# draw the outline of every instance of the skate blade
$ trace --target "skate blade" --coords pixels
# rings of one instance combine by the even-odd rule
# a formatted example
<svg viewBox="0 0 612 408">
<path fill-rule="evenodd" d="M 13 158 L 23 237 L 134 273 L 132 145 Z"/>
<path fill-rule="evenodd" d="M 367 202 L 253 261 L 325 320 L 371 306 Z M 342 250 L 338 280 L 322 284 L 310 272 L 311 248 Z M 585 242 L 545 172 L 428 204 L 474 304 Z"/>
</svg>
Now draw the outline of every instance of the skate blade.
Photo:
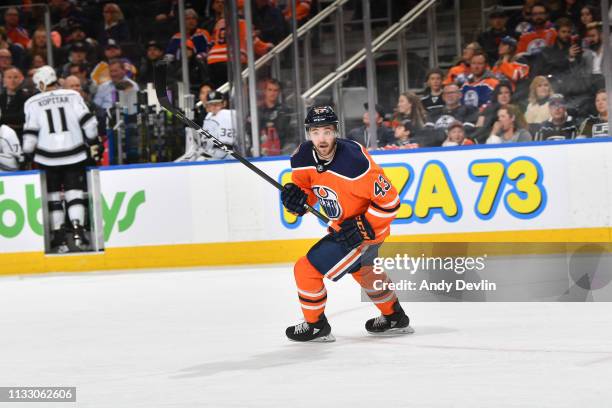
<svg viewBox="0 0 612 408">
<path fill-rule="evenodd" d="M 329 335 L 318 337 L 312 340 L 311 342 L 335 342 L 336 340 L 335 336 L 332 336 L 334 335 L 330 333 Z"/>
<path fill-rule="evenodd" d="M 317 338 L 307 341 L 302 341 L 296 340 L 289 338 L 290 341 L 298 343 L 316 343 L 335 342 L 337 338 L 330 333 L 329 335 L 317 337 Z"/>
<path fill-rule="evenodd" d="M 408 326 L 404 328 L 395 328 L 388 330 L 384 332 L 372 332 L 368 331 L 368 335 L 369 334 L 373 336 L 384 337 L 392 337 L 405 335 L 409 334 L 413 334 L 415 332 L 413 328 L 409 326 Z"/>
</svg>

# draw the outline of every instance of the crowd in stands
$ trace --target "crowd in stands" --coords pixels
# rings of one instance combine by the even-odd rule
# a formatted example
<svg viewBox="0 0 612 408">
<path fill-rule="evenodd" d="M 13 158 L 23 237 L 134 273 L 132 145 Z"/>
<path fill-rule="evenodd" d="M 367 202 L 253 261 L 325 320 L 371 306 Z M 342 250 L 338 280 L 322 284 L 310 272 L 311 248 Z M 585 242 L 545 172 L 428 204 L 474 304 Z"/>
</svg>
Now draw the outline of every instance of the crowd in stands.
<svg viewBox="0 0 612 408">
<path fill-rule="evenodd" d="M 433 68 L 427 74 L 425 88 L 421 93 L 402 92 L 393 113 L 386 112 L 382 106 L 376 105 L 377 147 L 389 149 L 567 139 L 608 135 L 607 98 L 602 70 L 603 48 L 601 14 L 597 5 L 579 0 L 540 1 L 526 0 L 521 10 L 511 13 L 502 8 L 493 8 L 488 14 L 488 27 L 466 45 L 457 63 L 447 69 Z M 35 70 L 49 63 L 47 47 L 51 47 L 53 65 L 63 86 L 79 91 L 95 113 L 102 118 L 114 104 L 119 90 L 140 89 L 153 80 L 153 65 L 163 59 L 172 62 L 171 77 L 181 79 L 181 37 L 178 31 L 178 1 L 160 0 L 152 2 L 47 0 L 51 10 L 52 33 L 45 31 L 42 10 L 28 6 L 37 1 L 23 1 L 24 7 L 4 8 L 0 30 L 0 124 L 9 125 L 20 137 L 24 121 L 23 103 L 35 91 L 31 79 Z M 192 93 L 199 97 L 195 118 L 201 121 L 205 114 L 207 94 L 228 80 L 228 49 L 225 40 L 225 9 L 227 0 L 186 0 L 185 24 L 188 36 L 186 47 Z M 259 103 L 260 155 L 289 154 L 300 140 L 300 127 L 294 120 L 296 116 L 282 100 L 282 83 L 270 78 L 260 82 Z M 290 32 L 291 9 L 289 0 L 252 0 L 254 29 L 253 35 L 255 56 L 264 55 Z M 347 131 L 345 137 L 372 146 L 368 130 L 370 119 L 365 104 L 362 126 Z M 311 0 L 295 0 L 298 22 L 304 22 L 311 14 Z M 239 22 L 242 64 L 246 61 L 246 23 L 242 18 Z M 104 135 L 104 120 L 100 120 L 100 134 Z M 245 0 L 237 0 L 239 10 L 243 9 Z"/>
<path fill-rule="evenodd" d="M 0 123 L 10 126 L 20 138 L 24 121 L 23 106 L 28 97 L 36 92 L 32 77 L 37 68 L 46 65 L 53 65 L 62 86 L 78 90 L 99 118 L 101 136 L 105 133 L 106 111 L 117 102 L 118 91 L 143 89 L 146 84 L 153 81 L 153 65 L 163 59 L 170 62 L 170 82 L 181 79 L 181 37 L 179 29 L 177 0 L 118 1 L 78 0 L 22 0 L 20 6 L 0 9 Z M 187 34 L 186 49 L 192 94 L 198 95 L 203 83 L 214 89 L 228 81 L 228 49 L 225 36 L 225 13 L 228 0 L 186 0 L 185 22 Z M 277 0 L 250 0 L 252 4 L 254 29 L 253 35 L 256 57 L 265 54 L 290 32 L 291 8 L 288 0 L 279 4 Z M 296 0 L 298 22 L 302 22 L 310 16 L 312 0 Z M 246 23 L 241 17 L 239 24 L 241 62 L 246 63 Z M 51 33 L 45 30 L 43 8 L 35 6 L 39 3 L 48 4 L 51 14 Z M 239 13 L 244 11 L 244 0 L 237 1 Z M 278 154 L 280 150 L 272 146 L 269 154 Z"/>
<path fill-rule="evenodd" d="M 576 0 L 564 0 L 553 9 L 550 2 L 544 3 L 527 0 L 521 10 L 513 14 L 500 7 L 494 7 L 488 15 L 488 27 L 476 37 L 476 41 L 466 44 L 457 63 L 445 72 L 437 68 L 429 71 L 426 78 L 426 87 L 419 96 L 411 92 L 402 93 L 392 114 L 385 116 L 382 106 L 376 108 L 380 115 L 377 147 L 386 149 L 409 148 L 577 139 L 609 135 L 607 97 L 602 69 L 603 42 L 601 17 L 597 6 Z M 363 142 L 363 133 L 369 121 L 366 114 L 363 119 L 364 125 L 347 133 L 350 139 Z M 387 130 L 394 131 L 394 137 L 389 141 Z"/>
</svg>

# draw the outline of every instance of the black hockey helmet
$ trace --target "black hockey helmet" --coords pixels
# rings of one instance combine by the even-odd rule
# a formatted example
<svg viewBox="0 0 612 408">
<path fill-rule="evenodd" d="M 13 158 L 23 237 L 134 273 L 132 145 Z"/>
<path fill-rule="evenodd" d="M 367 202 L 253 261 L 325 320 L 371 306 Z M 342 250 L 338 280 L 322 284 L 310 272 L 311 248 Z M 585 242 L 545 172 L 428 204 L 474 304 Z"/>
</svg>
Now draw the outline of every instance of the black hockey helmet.
<svg viewBox="0 0 612 408">
<path fill-rule="evenodd" d="M 309 128 L 330 125 L 338 126 L 338 118 L 331 106 L 325 105 L 315 105 L 309 109 L 304 122 L 305 129 L 308 130 Z"/>
</svg>

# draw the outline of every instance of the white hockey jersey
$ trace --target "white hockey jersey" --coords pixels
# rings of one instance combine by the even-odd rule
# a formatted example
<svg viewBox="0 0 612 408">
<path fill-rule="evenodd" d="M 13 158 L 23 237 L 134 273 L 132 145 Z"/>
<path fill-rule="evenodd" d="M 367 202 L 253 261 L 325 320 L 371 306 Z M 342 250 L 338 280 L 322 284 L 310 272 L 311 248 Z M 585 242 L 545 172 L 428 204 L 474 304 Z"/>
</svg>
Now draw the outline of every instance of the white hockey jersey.
<svg viewBox="0 0 612 408">
<path fill-rule="evenodd" d="M 0 172 L 11 171 L 15 171 L 19 170 L 19 165 L 23 158 L 21 146 L 17 135 L 13 129 L 5 125 L 0 125 Z"/>
<path fill-rule="evenodd" d="M 233 149 L 235 138 L 237 122 L 236 111 L 228 109 L 222 109 L 216 114 L 209 112 L 206 116 L 202 127 L 209 132 L 229 148 Z M 204 153 L 214 159 L 223 159 L 227 157 L 226 153 L 220 149 L 215 147 L 213 143 L 209 140 L 202 140 L 202 144 L 205 146 Z"/>
<path fill-rule="evenodd" d="M 24 125 L 23 142 L 23 153 L 35 153 L 34 161 L 44 166 L 57 166 L 78 163 L 87 159 L 87 147 L 86 143 L 95 141 L 97 137 L 97 120 L 87 107 L 80 94 L 73 90 L 59 89 L 34 95 L 27 100 L 24 107 L 26 120 Z"/>
</svg>

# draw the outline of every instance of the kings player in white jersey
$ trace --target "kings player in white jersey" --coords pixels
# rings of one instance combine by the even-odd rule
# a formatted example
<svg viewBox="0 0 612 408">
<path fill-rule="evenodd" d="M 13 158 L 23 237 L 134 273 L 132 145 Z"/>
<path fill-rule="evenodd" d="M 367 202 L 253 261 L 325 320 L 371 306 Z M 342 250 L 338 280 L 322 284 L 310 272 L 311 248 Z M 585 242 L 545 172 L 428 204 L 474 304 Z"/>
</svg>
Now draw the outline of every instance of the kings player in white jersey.
<svg viewBox="0 0 612 408">
<path fill-rule="evenodd" d="M 85 168 L 90 146 L 98 143 L 97 132 L 97 121 L 94 115 L 90 112 L 80 94 L 75 91 L 60 88 L 53 67 L 43 66 L 36 71 L 32 80 L 40 92 L 27 100 L 24 107 L 26 120 L 23 135 L 23 153 L 35 162 L 40 169 L 46 172 L 47 194 L 52 234 L 51 246 L 55 251 L 64 252 L 68 251 L 66 235 L 71 233 L 77 246 L 84 246 L 88 244 L 83 228 L 85 219 L 85 207 L 87 203 L 84 196 L 87 186 L 85 176 Z M 71 226 L 64 226 L 65 215 L 64 207 L 68 214 Z"/>
<path fill-rule="evenodd" d="M 14 130 L 5 125 L 0 125 L 0 173 L 18 171 L 23 158 L 20 142 Z"/>
<path fill-rule="evenodd" d="M 208 93 L 205 105 L 207 113 L 203 122 L 202 127 L 203 128 L 227 146 L 228 148 L 233 149 L 235 140 L 235 127 L 237 122 L 235 110 L 226 109 L 224 96 L 220 92 L 212 90 Z M 215 146 L 211 140 L 206 137 L 195 132 L 187 135 L 186 148 L 186 153 L 174 161 L 179 162 L 184 162 L 218 160 L 228 158 L 228 153 Z"/>
<path fill-rule="evenodd" d="M 225 101 L 222 94 L 217 91 L 210 91 L 207 97 L 206 108 L 208 112 L 203 123 L 203 128 L 207 130 L 230 149 L 234 149 L 236 118 L 236 111 L 231 109 L 226 109 L 225 105 Z M 205 140 L 205 145 L 204 154 L 213 160 L 224 159 L 228 157 L 228 154 L 214 145 L 210 140 Z"/>
</svg>

